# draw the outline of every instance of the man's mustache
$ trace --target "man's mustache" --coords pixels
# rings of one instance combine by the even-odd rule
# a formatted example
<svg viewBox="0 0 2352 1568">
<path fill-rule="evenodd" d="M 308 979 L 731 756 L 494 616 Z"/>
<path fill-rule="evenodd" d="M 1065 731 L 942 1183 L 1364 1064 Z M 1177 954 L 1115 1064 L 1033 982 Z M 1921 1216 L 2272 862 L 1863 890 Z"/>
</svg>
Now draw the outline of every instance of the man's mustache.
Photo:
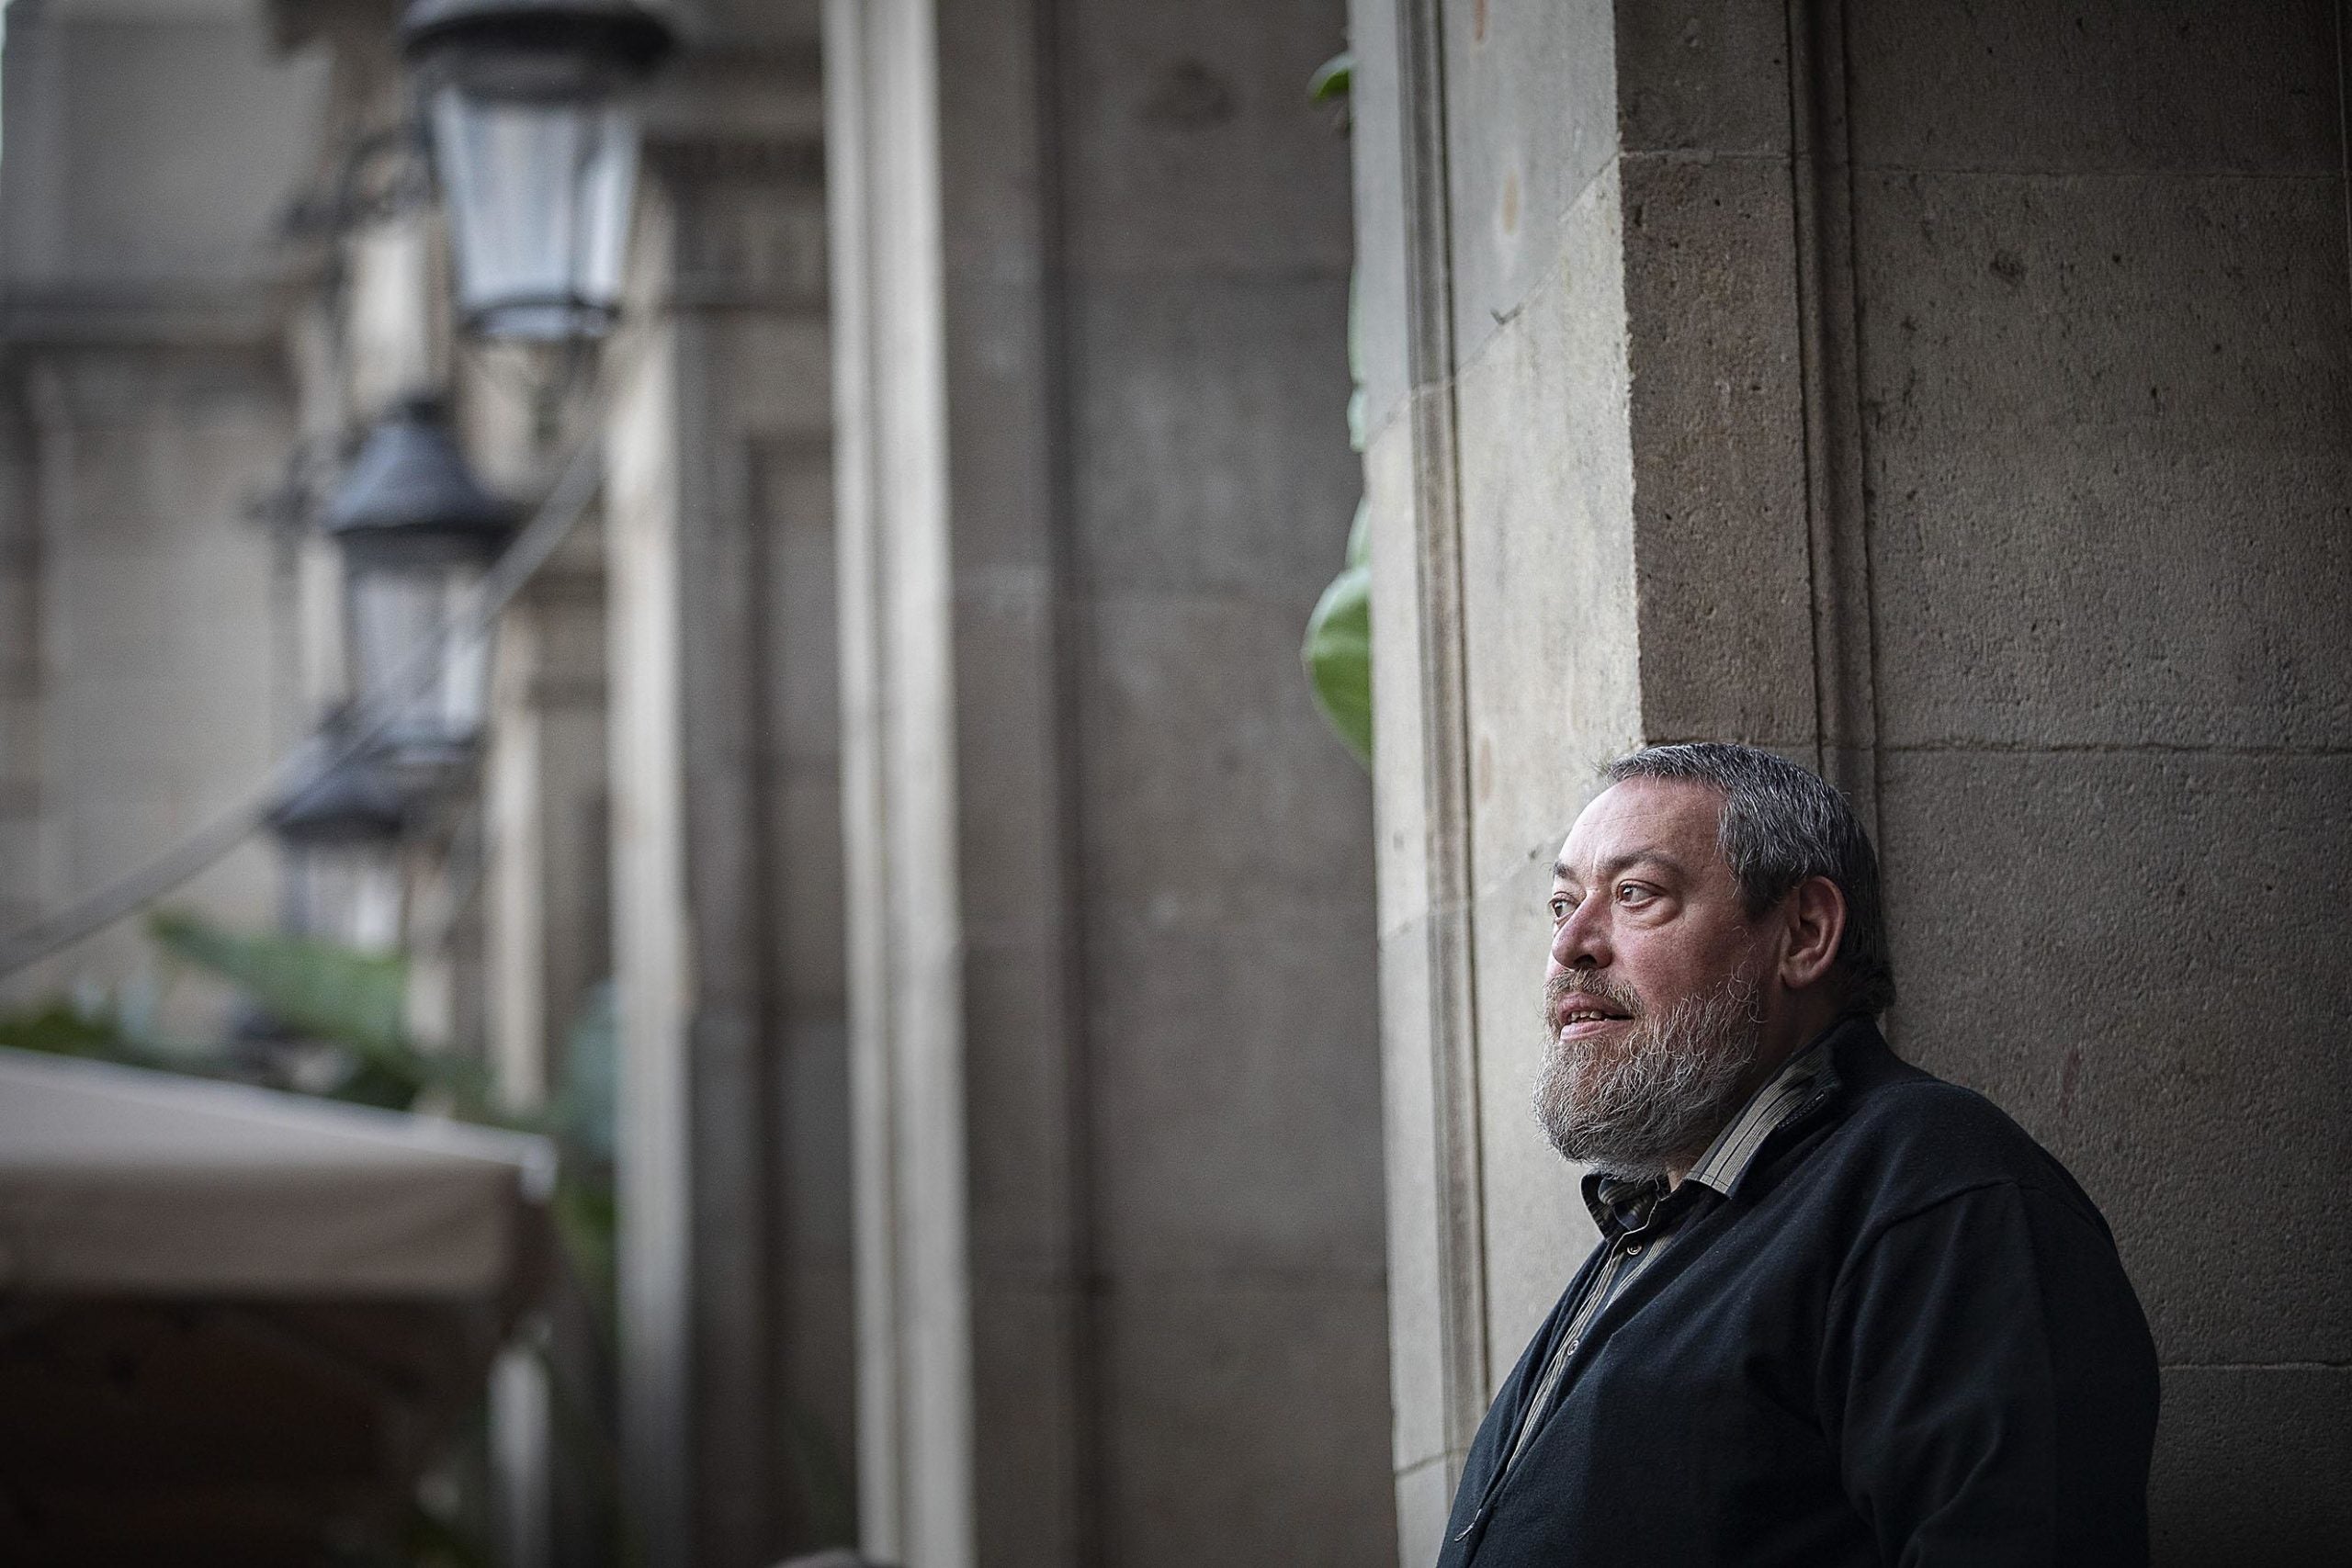
<svg viewBox="0 0 2352 1568">
<path fill-rule="evenodd" d="M 1604 1003 L 1631 1019 L 1640 1019 L 1645 1010 L 1637 993 L 1599 972 L 1589 970 L 1569 970 L 1547 978 L 1545 988 L 1544 1017 L 1548 1027 L 1556 1016 L 1562 1003 L 1571 996 L 1587 996 Z"/>
</svg>

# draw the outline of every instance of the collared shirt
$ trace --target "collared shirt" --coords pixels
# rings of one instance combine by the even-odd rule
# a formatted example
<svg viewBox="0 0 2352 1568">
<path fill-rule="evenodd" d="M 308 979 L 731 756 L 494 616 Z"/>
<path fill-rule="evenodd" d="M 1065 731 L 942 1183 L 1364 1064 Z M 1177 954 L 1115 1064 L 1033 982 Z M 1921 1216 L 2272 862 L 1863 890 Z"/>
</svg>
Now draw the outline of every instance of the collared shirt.
<svg viewBox="0 0 2352 1568">
<path fill-rule="evenodd" d="M 1829 1061 L 1827 1032 L 1792 1057 L 1754 1093 L 1709 1145 L 1680 1183 L 1669 1190 L 1664 1179 L 1628 1179 L 1592 1171 L 1583 1179 L 1583 1194 L 1608 1250 L 1600 1267 L 1571 1311 L 1565 1332 L 1529 1404 L 1503 1469 L 1515 1462 L 1556 1401 L 1569 1360 L 1590 1337 L 1592 1322 L 1668 1247 L 1691 1218 L 1734 1194 L 1767 1138 L 1803 1106 Z"/>
</svg>

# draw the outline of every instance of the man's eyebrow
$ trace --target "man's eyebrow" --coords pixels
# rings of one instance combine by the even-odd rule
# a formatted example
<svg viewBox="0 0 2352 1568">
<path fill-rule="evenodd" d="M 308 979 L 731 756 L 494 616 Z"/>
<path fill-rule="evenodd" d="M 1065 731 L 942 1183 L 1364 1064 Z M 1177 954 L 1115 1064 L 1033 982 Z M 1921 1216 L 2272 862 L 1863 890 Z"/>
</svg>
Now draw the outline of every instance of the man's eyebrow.
<svg viewBox="0 0 2352 1568">
<path fill-rule="evenodd" d="M 1600 866 L 1598 880 L 1605 880 L 1637 864 L 1647 863 L 1655 864 L 1678 875 L 1687 877 L 1687 870 L 1675 857 L 1656 847 L 1644 847 L 1611 858 Z M 1577 874 L 1564 861 L 1556 861 L 1553 869 L 1555 881 L 1574 881 Z"/>
</svg>

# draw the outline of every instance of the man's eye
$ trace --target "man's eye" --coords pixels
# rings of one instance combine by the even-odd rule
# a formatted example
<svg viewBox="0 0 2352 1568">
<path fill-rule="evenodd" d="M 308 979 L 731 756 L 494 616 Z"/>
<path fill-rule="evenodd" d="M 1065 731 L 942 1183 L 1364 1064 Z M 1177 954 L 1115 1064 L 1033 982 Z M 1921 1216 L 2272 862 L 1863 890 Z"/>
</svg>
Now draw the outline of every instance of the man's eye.
<svg viewBox="0 0 2352 1568">
<path fill-rule="evenodd" d="M 1654 896 L 1650 890 L 1639 885 L 1628 883 L 1620 885 L 1617 890 L 1621 903 L 1637 905 L 1646 902 Z"/>
<path fill-rule="evenodd" d="M 1555 896 L 1549 902 L 1549 909 L 1553 919 L 1556 922 L 1564 920 L 1568 918 L 1572 906 L 1565 897 Z"/>
</svg>

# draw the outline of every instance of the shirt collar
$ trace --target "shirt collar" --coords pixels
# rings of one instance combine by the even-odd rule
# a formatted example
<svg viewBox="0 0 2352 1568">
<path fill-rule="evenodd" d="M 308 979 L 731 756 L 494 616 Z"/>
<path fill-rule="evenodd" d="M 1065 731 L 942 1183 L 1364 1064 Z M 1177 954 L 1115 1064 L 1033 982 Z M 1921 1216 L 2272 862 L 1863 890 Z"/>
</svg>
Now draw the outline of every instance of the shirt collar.
<svg viewBox="0 0 2352 1568">
<path fill-rule="evenodd" d="M 1736 1191 L 1767 1137 L 1792 1118 L 1807 1102 L 1830 1064 L 1830 1035 L 1835 1031 L 1826 1032 L 1791 1058 L 1754 1093 L 1695 1163 L 1684 1180 L 1700 1184 L 1727 1197 Z"/>
<path fill-rule="evenodd" d="M 1768 1136 L 1806 1107 L 1815 1093 L 1836 1080 L 1830 1044 L 1838 1031 L 1834 1026 L 1788 1060 L 1753 1093 L 1690 1168 L 1681 1187 L 1697 1186 L 1726 1198 L 1736 1191 Z M 1604 1237 L 1645 1228 L 1668 1194 L 1664 1179 L 1611 1176 L 1597 1171 L 1587 1174 L 1582 1184 L 1584 1199 Z M 1697 1198 L 1694 1191 L 1681 1201 L 1683 1205 Z"/>
</svg>

